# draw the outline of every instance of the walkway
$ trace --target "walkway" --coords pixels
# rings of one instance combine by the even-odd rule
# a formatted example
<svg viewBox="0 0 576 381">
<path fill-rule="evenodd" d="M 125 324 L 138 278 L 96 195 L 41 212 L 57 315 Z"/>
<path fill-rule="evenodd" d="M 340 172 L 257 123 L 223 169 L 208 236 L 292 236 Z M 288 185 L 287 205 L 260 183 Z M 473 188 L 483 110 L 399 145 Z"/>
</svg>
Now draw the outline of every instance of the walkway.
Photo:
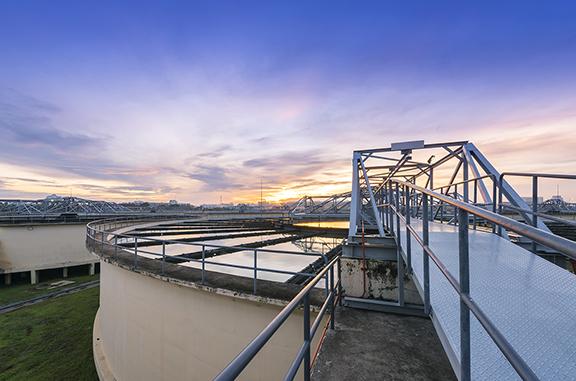
<svg viewBox="0 0 576 381">
<path fill-rule="evenodd" d="M 430 380 L 456 380 L 455 376 L 434 329 L 432 323 L 429 319 L 396 315 L 342 307 L 338 307 L 336 315 L 336 324 L 335 331 L 328 331 L 319 356 L 312 373 L 312 381 L 385 380 Z"/>
<path fill-rule="evenodd" d="M 494 234 L 471 230 L 469 235 L 470 253 L 470 288 L 472 297 L 536 374 L 542 380 L 576 380 L 576 286 L 575 275 L 549 262 Z M 459 369 L 459 302 L 456 292 L 430 259 L 430 289 L 433 320 L 451 362 Z M 471 314 L 472 376 L 473 380 L 509 380 L 520 379 L 477 320 Z M 458 227 L 430 222 L 430 247 L 445 265 L 453 276 L 458 280 Z M 422 250 L 414 238 L 412 244 L 412 261 L 415 277 L 422 286 L 423 272 Z M 421 235 L 421 221 L 413 220 L 412 224 Z M 401 226 L 402 248 L 406 243 L 405 227 Z"/>
</svg>

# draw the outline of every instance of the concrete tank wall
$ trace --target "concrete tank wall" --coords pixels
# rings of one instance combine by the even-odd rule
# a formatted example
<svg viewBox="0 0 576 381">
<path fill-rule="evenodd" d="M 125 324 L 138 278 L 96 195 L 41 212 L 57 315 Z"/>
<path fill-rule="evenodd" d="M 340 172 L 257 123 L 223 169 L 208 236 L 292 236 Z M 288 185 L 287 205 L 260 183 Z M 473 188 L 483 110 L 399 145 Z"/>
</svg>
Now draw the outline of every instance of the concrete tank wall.
<svg viewBox="0 0 576 381">
<path fill-rule="evenodd" d="M 281 310 L 279 306 L 247 300 L 240 295 L 233 297 L 202 289 L 178 285 L 127 270 L 110 263 L 101 262 L 100 306 L 94 327 L 94 343 L 95 361 L 101 380 L 209 380 L 219 373 Z M 303 342 L 302 311 L 296 311 L 285 323 L 246 369 L 240 379 L 247 380 L 267 380 L 282 379 Z M 314 354 L 321 331 L 319 329 L 312 347 Z"/>
<path fill-rule="evenodd" d="M 10 273 L 15 272 L 34 270 L 72 266 L 98 262 L 98 258 L 86 249 L 85 240 L 86 235 L 85 224 L 39 224 L 35 225 L 8 225 L 0 226 L 0 272 Z"/>
</svg>

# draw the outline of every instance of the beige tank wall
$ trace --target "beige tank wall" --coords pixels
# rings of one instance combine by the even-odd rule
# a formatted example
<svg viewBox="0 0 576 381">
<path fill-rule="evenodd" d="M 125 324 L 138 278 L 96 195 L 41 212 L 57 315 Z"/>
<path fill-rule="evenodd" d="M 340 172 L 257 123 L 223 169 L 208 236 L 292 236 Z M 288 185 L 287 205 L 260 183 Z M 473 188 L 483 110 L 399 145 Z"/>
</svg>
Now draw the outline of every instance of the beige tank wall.
<svg viewBox="0 0 576 381">
<path fill-rule="evenodd" d="M 95 358 L 97 368 L 106 369 L 118 380 L 211 380 L 236 355 L 277 315 L 281 307 L 250 301 L 245 299 L 221 295 L 216 293 L 177 285 L 129 271 L 102 261 L 101 273 L 100 306 L 95 327 L 95 350 L 103 352 Z M 282 379 L 303 341 L 302 312 L 294 313 L 243 373 L 241 380 L 271 380 Z M 313 354 L 322 330 L 319 330 L 312 347 Z M 107 372 L 99 372 L 101 376 Z"/>
<path fill-rule="evenodd" d="M 97 262 L 98 258 L 87 250 L 85 246 L 85 224 L 44 224 L 40 225 L 10 226 L 0 226 L 0 269 L 7 273 L 14 272 L 71 266 Z"/>
</svg>

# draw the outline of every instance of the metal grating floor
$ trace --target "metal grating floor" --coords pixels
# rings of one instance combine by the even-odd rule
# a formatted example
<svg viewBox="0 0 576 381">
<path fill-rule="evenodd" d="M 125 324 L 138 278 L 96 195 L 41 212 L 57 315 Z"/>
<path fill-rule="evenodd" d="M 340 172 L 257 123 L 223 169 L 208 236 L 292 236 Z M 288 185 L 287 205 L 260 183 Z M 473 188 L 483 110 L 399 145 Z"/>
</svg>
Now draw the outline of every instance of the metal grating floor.
<svg viewBox="0 0 576 381">
<path fill-rule="evenodd" d="M 470 230 L 469 240 L 470 248 L 470 291 L 471 295 L 541 380 L 576 380 L 576 278 L 573 274 L 549 262 L 494 234 Z M 454 368 L 459 368 L 459 301 L 456 292 L 430 259 L 430 291 L 433 319 Z M 471 324 L 472 380 L 513 380 L 520 379 L 472 313 Z M 445 265 L 453 276 L 458 280 L 458 227 L 430 222 L 430 247 Z M 412 263 L 415 277 L 422 286 L 423 263 L 421 246 L 412 238 Z M 403 224 L 401 230 L 402 247 L 406 247 L 406 232 Z M 411 225 L 421 233 L 421 221 L 413 219 Z"/>
</svg>

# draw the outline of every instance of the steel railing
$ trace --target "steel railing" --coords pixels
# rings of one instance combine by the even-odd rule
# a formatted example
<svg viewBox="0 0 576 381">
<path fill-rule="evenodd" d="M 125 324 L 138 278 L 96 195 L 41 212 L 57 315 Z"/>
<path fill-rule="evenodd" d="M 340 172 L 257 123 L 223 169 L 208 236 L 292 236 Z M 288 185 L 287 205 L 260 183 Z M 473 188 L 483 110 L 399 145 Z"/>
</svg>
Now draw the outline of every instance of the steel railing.
<svg viewBox="0 0 576 381">
<path fill-rule="evenodd" d="M 334 275 L 335 267 L 338 274 L 340 273 L 340 257 L 338 256 L 330 261 L 281 311 L 223 370 L 215 377 L 215 381 L 227 381 L 236 379 L 283 324 L 299 306 L 303 305 L 303 343 L 285 376 L 284 380 L 293 380 L 302 364 L 304 380 L 310 380 L 311 358 L 311 344 L 324 316 L 329 308 L 330 313 L 329 322 L 330 328 L 334 330 L 336 297 L 340 295 L 341 289 L 340 277 L 338 275 L 338 281 L 334 283 Z M 310 325 L 310 293 L 319 282 L 327 275 L 330 280 L 330 289 L 312 325 Z"/>
<path fill-rule="evenodd" d="M 469 200 L 463 200 L 471 202 L 475 205 L 486 209 L 490 208 L 493 212 L 497 212 L 497 178 L 489 173 L 488 175 L 481 176 L 457 182 L 453 182 L 447 185 L 433 188 L 432 191 L 438 191 L 443 194 L 448 195 L 452 194 L 453 198 L 458 199 L 463 199 L 466 192 L 469 196 L 470 191 L 469 187 L 472 186 L 472 194 Z M 443 201 L 438 201 L 435 208 L 432 200 L 430 207 L 429 217 L 434 220 L 438 217 L 440 217 L 440 222 L 444 224 L 445 204 Z M 491 198 L 490 202 L 479 203 L 478 198 L 479 190 L 482 185 L 484 180 L 491 180 L 492 184 L 491 192 L 490 194 Z M 479 221 L 475 215 L 472 215 L 472 226 L 475 231 Z M 457 217 L 454 211 L 451 222 L 456 223 Z M 493 233 L 497 230 L 494 224 L 492 228 Z M 462 193 L 457 192 L 461 186 Z M 454 187 L 454 193 L 449 192 Z M 466 186 L 467 190 L 463 190 Z M 490 197 L 487 195 L 483 197 Z"/>
<path fill-rule="evenodd" d="M 289 275 L 302 275 L 310 278 L 314 277 L 316 273 L 298 272 L 262 267 L 258 265 L 258 253 L 268 253 L 282 255 L 312 256 L 321 258 L 326 265 L 330 261 L 325 253 L 304 252 L 247 247 L 240 245 L 235 246 L 212 244 L 201 242 L 188 242 L 171 239 L 144 238 L 126 233 L 118 233 L 117 231 L 125 227 L 134 227 L 150 223 L 160 223 L 164 221 L 190 221 L 188 220 L 176 220 L 167 217 L 162 219 L 144 219 L 140 218 L 128 219 L 113 219 L 93 222 L 86 225 L 87 239 L 102 252 L 107 248 L 111 249 L 113 254 L 126 253 L 133 255 L 132 269 L 137 270 L 139 263 L 139 257 L 146 255 L 158 258 L 161 262 L 161 272 L 163 276 L 167 259 L 172 261 L 199 263 L 201 270 L 201 282 L 205 285 L 207 269 L 206 265 L 247 270 L 252 271 L 253 294 L 257 294 L 258 272 Z M 223 262 L 210 261 L 207 256 L 207 249 L 231 249 L 235 251 L 248 251 L 253 254 L 252 266 Z M 165 246 L 175 244 L 201 248 L 201 258 L 191 258 L 184 255 L 167 255 Z M 161 253 L 145 250 L 138 246 L 138 242 L 155 243 L 161 248 Z M 329 283 L 329 278 L 325 276 L 325 290 L 328 295 Z M 133 246 L 126 247 L 127 242 Z"/>
<path fill-rule="evenodd" d="M 498 193 L 498 197 L 499 213 L 502 214 L 506 208 L 515 211 L 524 216 L 531 216 L 531 222 L 526 218 L 526 224 L 530 223 L 533 227 L 538 227 L 538 219 L 547 220 L 564 223 L 569 225 L 576 226 L 576 222 L 545 214 L 538 211 L 539 180 L 542 178 L 570 180 L 576 180 L 576 175 L 560 174 L 534 173 L 516 172 L 504 172 L 499 176 L 498 183 L 499 192 Z M 506 205 L 503 201 L 503 195 L 502 186 L 505 177 L 524 177 L 531 178 L 532 185 L 531 204 L 532 210 L 515 207 L 512 205 Z M 537 242 L 532 240 L 532 252 L 537 252 Z M 498 232 L 501 236 L 503 231 L 499 228 Z"/>
<path fill-rule="evenodd" d="M 468 234 L 470 214 L 483 219 L 497 226 L 531 239 L 540 244 L 554 249 L 573 259 L 576 259 L 576 243 L 537 228 L 471 204 L 408 182 L 392 180 L 387 183 L 386 201 L 380 208 L 380 212 L 386 215 L 383 220 L 390 233 L 395 233 L 397 240 L 398 250 L 402 250 L 400 231 L 400 222 L 406 226 L 406 245 L 405 252 L 408 272 L 411 272 L 412 251 L 411 242 L 413 237 L 423 250 L 423 279 L 424 309 L 426 314 L 430 314 L 430 271 L 429 264 L 430 258 L 460 297 L 460 381 L 470 380 L 471 367 L 470 338 L 470 313 L 471 311 L 521 378 L 525 380 L 537 380 L 536 375 L 470 295 L 470 275 Z M 435 199 L 452 206 L 458 211 L 459 279 L 451 273 L 429 246 L 430 224 L 430 201 Z M 422 201 L 422 237 L 411 224 L 411 216 L 413 212 L 411 201 L 417 192 Z"/>
</svg>

